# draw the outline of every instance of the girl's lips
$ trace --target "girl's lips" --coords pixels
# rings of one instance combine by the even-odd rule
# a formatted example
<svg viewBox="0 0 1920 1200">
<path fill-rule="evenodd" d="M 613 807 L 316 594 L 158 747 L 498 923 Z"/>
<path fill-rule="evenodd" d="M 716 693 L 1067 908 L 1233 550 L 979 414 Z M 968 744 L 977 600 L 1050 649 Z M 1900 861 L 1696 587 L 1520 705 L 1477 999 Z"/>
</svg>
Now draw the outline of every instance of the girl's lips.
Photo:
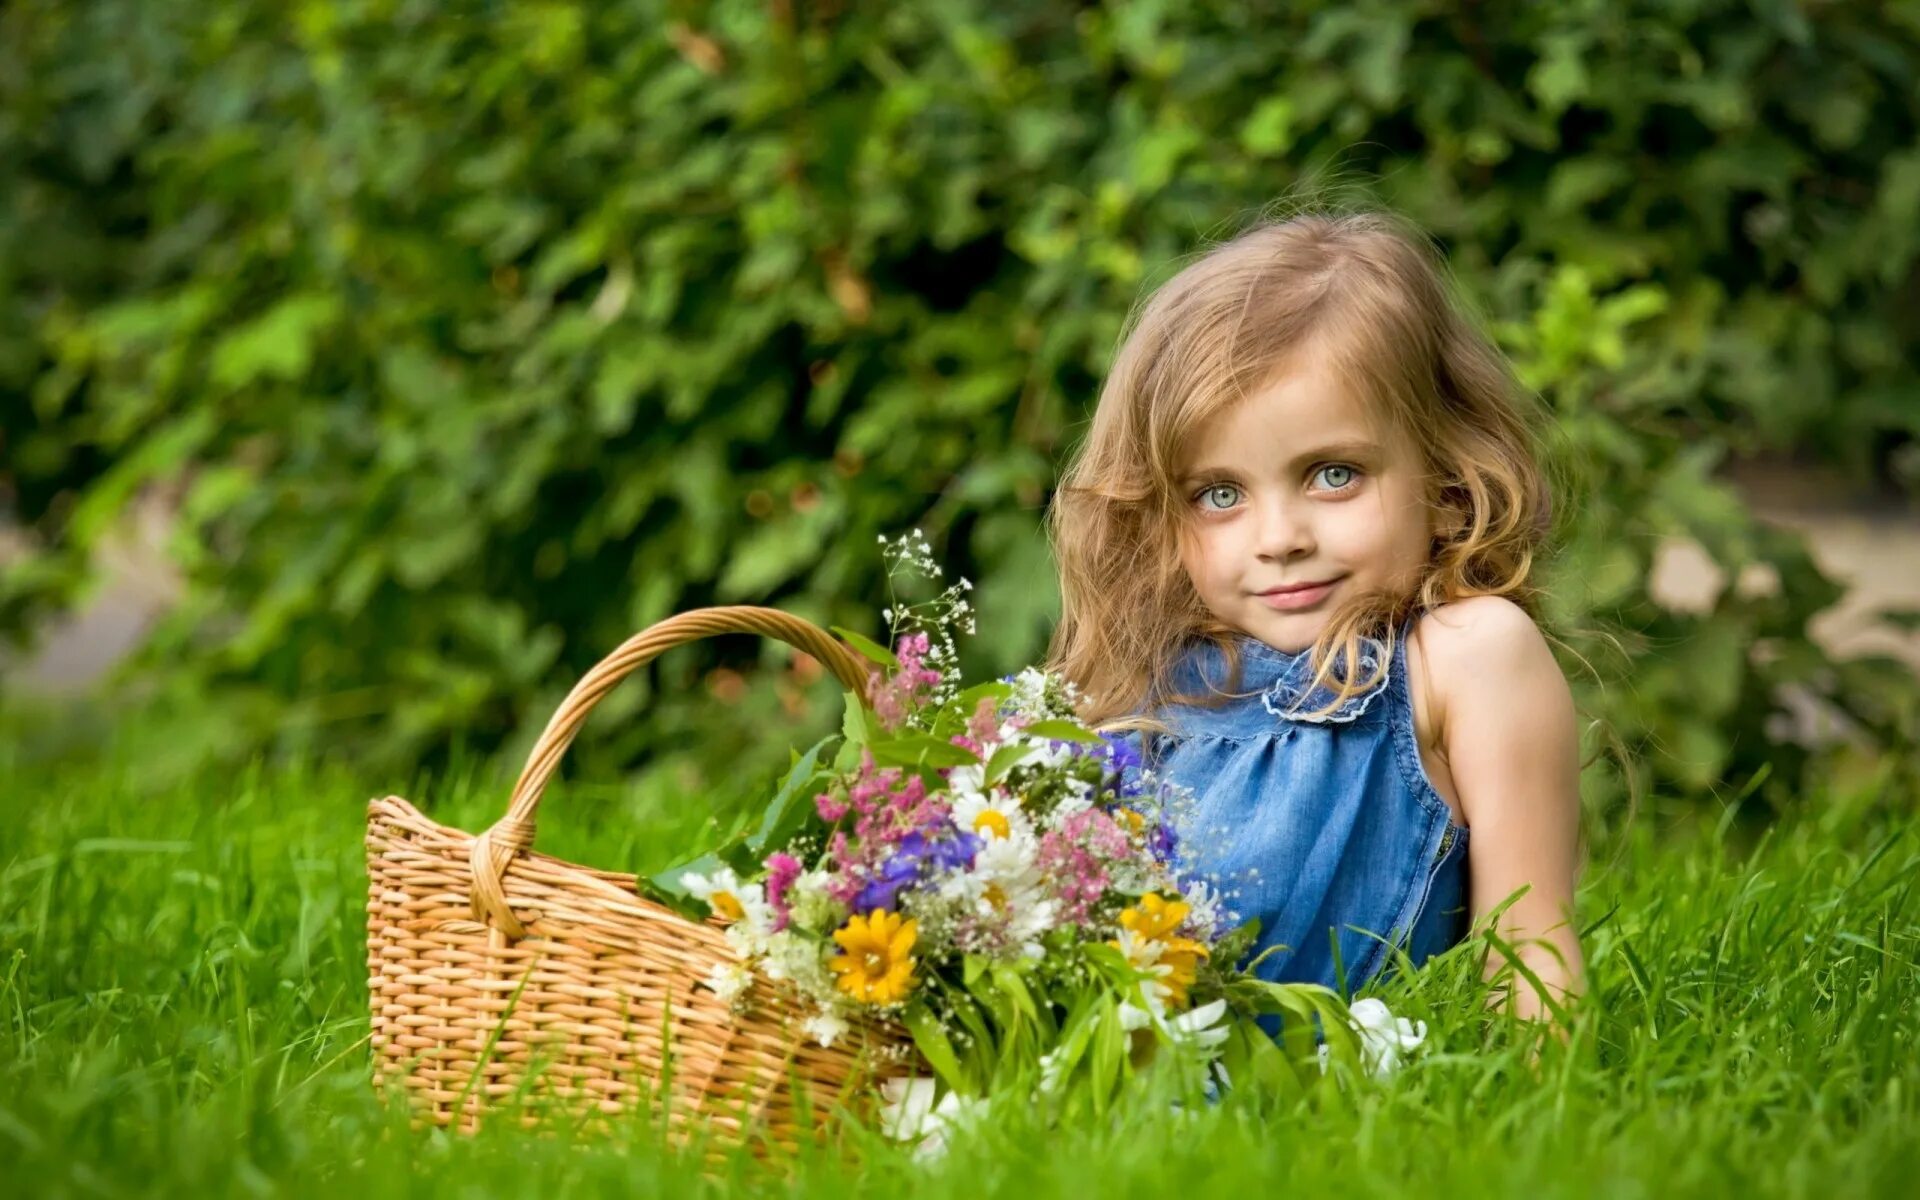
<svg viewBox="0 0 1920 1200">
<path fill-rule="evenodd" d="M 1314 607 L 1327 597 L 1339 580 L 1335 579 L 1315 586 L 1298 590 L 1260 593 L 1256 597 L 1270 608 L 1283 611 L 1294 611 Z"/>
</svg>

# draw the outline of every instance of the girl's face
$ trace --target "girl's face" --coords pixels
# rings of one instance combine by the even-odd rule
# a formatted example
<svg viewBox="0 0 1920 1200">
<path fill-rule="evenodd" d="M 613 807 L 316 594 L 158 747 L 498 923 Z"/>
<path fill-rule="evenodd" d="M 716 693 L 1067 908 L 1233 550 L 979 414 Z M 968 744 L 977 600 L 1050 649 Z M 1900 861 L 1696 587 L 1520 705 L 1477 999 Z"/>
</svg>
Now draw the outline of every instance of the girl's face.
<svg viewBox="0 0 1920 1200">
<path fill-rule="evenodd" d="M 1261 389 L 1202 423 L 1186 445 L 1176 477 L 1185 506 L 1181 561 L 1199 596 L 1216 618 L 1283 652 L 1296 653 L 1311 645 L 1340 601 L 1356 589 L 1411 590 L 1430 551 L 1434 527 L 1412 446 L 1371 428 L 1363 402 L 1316 364 L 1277 376 Z"/>
</svg>

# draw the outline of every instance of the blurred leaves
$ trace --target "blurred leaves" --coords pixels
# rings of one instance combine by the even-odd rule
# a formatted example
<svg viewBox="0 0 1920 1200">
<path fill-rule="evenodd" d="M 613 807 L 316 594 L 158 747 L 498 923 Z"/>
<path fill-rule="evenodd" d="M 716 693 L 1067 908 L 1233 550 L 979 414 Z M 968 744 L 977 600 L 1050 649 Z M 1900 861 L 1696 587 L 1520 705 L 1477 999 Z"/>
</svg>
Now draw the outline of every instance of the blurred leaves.
<svg viewBox="0 0 1920 1200">
<path fill-rule="evenodd" d="M 399 0 L 300 3 L 20 0 L 0 11 L 0 480 L 40 549 L 0 577 L 0 627 L 16 632 L 78 594 L 88 554 L 129 498 L 151 484 L 183 497 L 179 551 L 193 587 L 141 664 L 198 695 L 236 694 L 252 741 L 325 740 L 397 764 L 446 747 L 528 739 L 578 673 L 650 620 L 709 602 L 774 603 L 821 621 L 874 630 L 883 579 L 874 536 L 925 526 L 952 572 L 978 578 L 985 624 L 968 669 L 999 672 L 1038 658 L 1057 606 L 1040 519 L 1055 472 L 1081 429 L 1129 305 L 1187 255 L 1303 181 L 1379 180 L 1378 194 L 1431 229 L 1556 417 L 1556 455 L 1590 487 L 1570 505 L 1554 617 L 1566 631 L 1619 629 L 1628 650 L 1581 699 L 1624 731 L 1658 779 L 1696 791 L 1773 753 L 1763 726 L 1786 682 L 1836 695 L 1841 677 L 1806 641 L 1806 620 L 1836 595 L 1792 538 L 1757 527 L 1711 473 L 1725 455 L 1800 445 L 1864 474 L 1920 433 L 1913 355 L 1920 288 L 1920 29 L 1888 8 L 1406 3 L 815 6 L 544 3 L 457 11 Z M 774 771 L 787 744 L 831 721 L 833 696 L 761 673 L 743 693 L 713 672 L 785 664 L 784 653 L 730 644 L 677 654 L 608 700 L 596 744 L 615 761 L 651 751 L 663 769 L 723 771 L 742 754 Z M 1667 613 L 1646 595 L 1653 545 L 1669 534 L 1695 538 L 1727 572 L 1770 565 L 1783 586 L 1771 597 L 1724 593 L 1707 614 Z M 1887 738 L 1913 710 L 1878 682 L 1860 717 Z"/>
</svg>

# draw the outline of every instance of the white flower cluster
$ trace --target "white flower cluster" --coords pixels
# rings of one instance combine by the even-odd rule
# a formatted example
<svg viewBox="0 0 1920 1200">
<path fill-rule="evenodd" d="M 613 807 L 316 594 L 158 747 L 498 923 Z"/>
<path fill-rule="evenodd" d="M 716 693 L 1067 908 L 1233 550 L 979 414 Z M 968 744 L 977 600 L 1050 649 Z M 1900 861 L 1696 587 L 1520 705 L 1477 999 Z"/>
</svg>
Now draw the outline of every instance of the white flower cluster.
<svg viewBox="0 0 1920 1200">
<path fill-rule="evenodd" d="M 791 982 L 806 996 L 825 997 L 833 995 L 833 980 L 815 944 L 774 931 L 774 915 L 761 882 L 742 882 L 732 868 L 722 867 L 709 874 L 689 873 L 680 876 L 681 886 L 730 922 L 723 934 L 741 962 L 716 965 L 702 983 L 738 1015 L 749 1010 L 752 976 L 751 963 L 774 982 Z M 788 901 L 796 918 L 804 913 L 828 921 L 837 910 L 825 891 L 826 875 L 818 870 L 802 874 L 789 889 Z M 848 1030 L 848 1022 L 824 1001 L 803 1022 L 803 1030 L 823 1047 Z"/>
<path fill-rule="evenodd" d="M 942 674 L 942 683 L 931 693 L 930 702 L 937 705 L 951 699 L 958 689 L 957 650 L 953 635 L 956 630 L 971 635 L 977 631 L 974 608 L 966 595 L 974 589 L 971 581 L 963 577 L 931 600 L 913 604 L 894 603 L 882 610 L 883 619 L 888 622 L 892 642 L 909 632 L 926 632 L 930 643 L 925 659 L 926 665 Z M 915 576 L 936 580 L 944 575 L 922 530 L 915 528 L 891 541 L 883 534 L 877 536 L 887 568 L 890 593 L 896 576 Z"/>
<path fill-rule="evenodd" d="M 1063 677 L 1028 666 L 1009 680 L 1013 691 L 1010 703 L 1021 712 L 1043 715 L 1049 719 L 1077 720 L 1079 710 L 1087 698 L 1076 683 Z"/>
<path fill-rule="evenodd" d="M 1392 1074 L 1407 1055 L 1421 1045 L 1427 1034 L 1426 1022 L 1395 1017 L 1384 1002 L 1369 996 L 1354 1002 L 1350 1009 L 1350 1023 L 1359 1038 L 1362 1064 L 1373 1078 L 1383 1078 Z M 1318 1049 L 1320 1070 L 1324 1074 L 1329 1066 L 1330 1048 L 1323 1044 Z"/>
<path fill-rule="evenodd" d="M 984 788 L 984 766 L 956 767 L 948 780 L 952 798 L 951 821 L 958 831 L 981 839 L 971 868 L 948 875 L 937 895 L 960 904 L 964 918 L 956 923 L 955 941 L 962 949 L 988 954 L 1007 951 L 1036 960 L 1044 955 L 1039 939 L 1057 923 L 1057 905 L 1047 894 L 1044 877 L 1037 864 L 1040 831 L 1016 797 L 999 788 Z"/>
</svg>

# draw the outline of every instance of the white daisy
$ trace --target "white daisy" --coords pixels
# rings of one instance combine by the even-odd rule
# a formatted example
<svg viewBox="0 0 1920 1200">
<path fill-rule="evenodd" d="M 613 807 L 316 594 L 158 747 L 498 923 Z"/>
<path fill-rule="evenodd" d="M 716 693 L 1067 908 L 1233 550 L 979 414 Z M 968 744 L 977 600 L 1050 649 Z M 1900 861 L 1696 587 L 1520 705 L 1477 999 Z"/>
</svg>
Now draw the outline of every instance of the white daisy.
<svg viewBox="0 0 1920 1200">
<path fill-rule="evenodd" d="M 680 876 L 680 883 L 689 893 L 707 904 L 715 915 L 730 922 L 746 922 L 757 931 L 770 925 L 771 911 L 764 898 L 764 890 L 759 883 L 743 884 L 732 868 L 723 866 L 708 874 L 689 872 Z"/>
<path fill-rule="evenodd" d="M 953 767 L 949 772 L 947 778 L 948 791 L 956 800 L 963 795 L 978 795 L 986 789 L 985 777 L 986 763 L 971 763 Z"/>
<path fill-rule="evenodd" d="M 1008 836 L 983 839 L 969 874 L 976 876 L 984 884 L 996 884 L 1009 895 L 1016 891 L 1038 890 L 1043 885 L 1043 877 L 1036 861 L 1039 845 L 1031 830 L 1023 825 L 1011 826 Z"/>
<path fill-rule="evenodd" d="M 741 884 L 731 881 L 732 871 L 715 872 L 717 883 L 702 880 L 709 885 L 708 902 L 718 916 L 731 921 L 722 933 L 730 945 L 742 958 L 759 959 L 766 954 L 774 920 L 774 913 L 765 898 L 763 885 L 759 883 Z M 722 880 L 717 878 L 723 874 L 730 878 Z M 732 883 L 730 891 L 724 886 Z"/>
<path fill-rule="evenodd" d="M 1038 842 L 1025 822 L 1011 825 L 1009 836 L 985 838 L 970 870 L 954 874 L 944 887 L 953 898 L 963 901 L 977 916 L 1004 933 L 1005 942 L 1026 957 L 1037 958 L 1044 955 L 1038 940 L 1057 923 L 1057 903 L 1046 894 L 1044 878 L 1035 861 Z"/>
<path fill-rule="evenodd" d="M 976 791 L 955 792 L 951 815 L 954 826 L 964 832 L 977 835 L 988 841 L 1007 839 L 1017 834 L 1030 832 L 1031 822 L 1022 810 L 1018 799 L 996 789 L 987 795 Z"/>
<path fill-rule="evenodd" d="M 1142 983 L 1141 992 L 1149 1008 L 1155 1016 L 1163 1013 L 1170 990 L 1162 980 L 1172 973 L 1172 966 L 1159 961 L 1165 944 L 1157 939 L 1139 936 L 1132 929 L 1119 928 L 1116 942 L 1129 966 L 1135 970 L 1152 977 Z"/>
</svg>

